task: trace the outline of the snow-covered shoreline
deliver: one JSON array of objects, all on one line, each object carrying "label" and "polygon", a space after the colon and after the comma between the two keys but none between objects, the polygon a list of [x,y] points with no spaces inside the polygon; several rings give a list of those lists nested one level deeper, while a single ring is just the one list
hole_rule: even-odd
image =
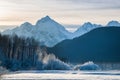
[{"label": "snow-covered shoreline", "polygon": [[39,79],[74,79],[85,80],[89,80],[87,79],[92,80],[120,80],[120,70],[103,71],[74,71],[58,70],[43,70],[39,71],[19,71],[12,73],[5,74],[1,76],[1,79],[12,79],[10,80],[15,79],[28,79],[26,80],[30,79],[34,80]]}]

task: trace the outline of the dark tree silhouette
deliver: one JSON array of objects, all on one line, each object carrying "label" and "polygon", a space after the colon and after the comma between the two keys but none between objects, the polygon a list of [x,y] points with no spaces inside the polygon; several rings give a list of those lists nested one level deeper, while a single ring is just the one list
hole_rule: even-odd
[{"label": "dark tree silhouette", "polygon": [[0,34],[0,57],[1,63],[0,65],[6,67],[8,69],[12,70],[25,69],[29,69],[35,67],[37,63],[38,57],[38,53],[39,53],[41,49],[39,45],[39,42],[38,42],[32,38],[20,38],[16,35],[13,36],[3,35]]}]

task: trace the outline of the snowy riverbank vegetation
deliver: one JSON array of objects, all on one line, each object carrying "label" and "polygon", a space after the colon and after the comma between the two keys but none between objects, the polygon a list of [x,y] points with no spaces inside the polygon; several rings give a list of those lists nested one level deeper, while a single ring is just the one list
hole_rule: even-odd
[{"label": "snowy riverbank vegetation", "polygon": [[[1,60],[0,66],[4,68],[5,69],[12,71],[23,70],[73,70],[73,67],[70,65],[64,62],[57,58],[56,57],[54,54],[47,54],[46,51],[39,46],[39,43],[32,38],[19,38],[19,37],[15,35],[11,37],[6,35],[2,36],[1,34],[0,37],[0,62]],[[95,65],[93,62],[92,65],[90,63],[90,67]],[[88,64],[87,66],[89,66]],[[83,65],[82,67],[84,67]]]}]

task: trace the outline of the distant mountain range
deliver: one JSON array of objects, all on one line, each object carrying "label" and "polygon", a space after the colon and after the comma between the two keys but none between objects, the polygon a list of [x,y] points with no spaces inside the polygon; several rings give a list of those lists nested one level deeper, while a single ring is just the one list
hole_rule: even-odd
[{"label": "distant mountain range", "polygon": [[103,63],[101,62],[120,62],[120,27],[110,26],[112,27],[105,27],[97,28],[88,32],[89,33],[83,34],[83,35],[73,39],[69,40],[65,40],[59,43],[53,47],[51,48],[47,48],[48,53],[53,53],[59,58],[64,61],[69,62],[77,63],[89,61],[99,62]]},{"label": "distant mountain range", "polygon": [[[41,45],[44,45],[48,47],[52,47],[58,43],[66,39],[72,39],[80,36],[83,35],[88,32],[96,28],[103,27],[102,25],[93,24],[89,22],[84,24],[73,33],[70,32],[65,29],[64,26],[63,26],[52,19],[48,16],[45,17],[37,21],[38,22],[34,25],[30,24],[32,23],[26,22],[24,23],[20,26],[10,30],[5,30],[7,31],[2,32],[2,35],[11,35],[11,36],[16,34],[17,35],[20,37],[32,37],[38,41],[39,41]],[[120,23],[116,21],[111,21],[105,26],[114,26],[119,27],[120,25]]]}]

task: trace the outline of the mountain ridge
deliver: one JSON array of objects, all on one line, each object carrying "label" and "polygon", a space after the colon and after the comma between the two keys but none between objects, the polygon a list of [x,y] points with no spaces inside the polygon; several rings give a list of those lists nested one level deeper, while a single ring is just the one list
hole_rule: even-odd
[{"label": "mountain ridge", "polygon": [[[20,37],[32,37],[39,41],[42,44],[47,46],[48,47],[52,47],[58,43],[66,39],[71,39],[84,35],[86,33],[87,33],[92,30],[100,27],[104,27],[104,26],[96,24],[91,23],[89,22],[85,23],[81,26],[73,33],[71,33],[65,29],[65,27],[60,24],[52,19],[48,16],[46,16],[37,21],[35,25],[30,24],[32,23],[26,22],[22,24],[18,27],[15,28],[11,30],[7,30],[1,33],[4,35],[11,35],[11,36],[15,34]],[[116,22],[117,27],[116,25],[117,28],[118,26],[119,22],[115,21],[113,21],[109,22],[106,26],[106,27],[110,24],[112,27],[112,22],[114,26]]]},{"label": "mountain ridge", "polygon": [[120,39],[120,34],[119,36],[120,31],[120,27],[100,27],[102,28],[97,28],[81,36],[75,38],[71,40],[68,40],[68,39],[61,42],[57,44],[53,47],[51,48],[47,48],[48,53],[53,53],[59,58],[64,61],[69,62],[74,62],[72,63],[77,62],[77,63],[82,62],[90,61],[99,62],[120,62],[120,41],[119,43]]},{"label": "mountain ridge", "polygon": [[33,25],[28,22],[23,23],[22,25],[11,30],[8,30],[1,33],[4,35],[11,35],[15,34],[20,37],[33,37],[40,42],[41,42],[41,44],[48,46],[53,46],[59,42],[67,38],[67,35],[69,35],[69,31],[68,33],[67,30],[61,25],[55,21],[53,20],[48,16],[45,17],[37,21],[36,25]]}]

